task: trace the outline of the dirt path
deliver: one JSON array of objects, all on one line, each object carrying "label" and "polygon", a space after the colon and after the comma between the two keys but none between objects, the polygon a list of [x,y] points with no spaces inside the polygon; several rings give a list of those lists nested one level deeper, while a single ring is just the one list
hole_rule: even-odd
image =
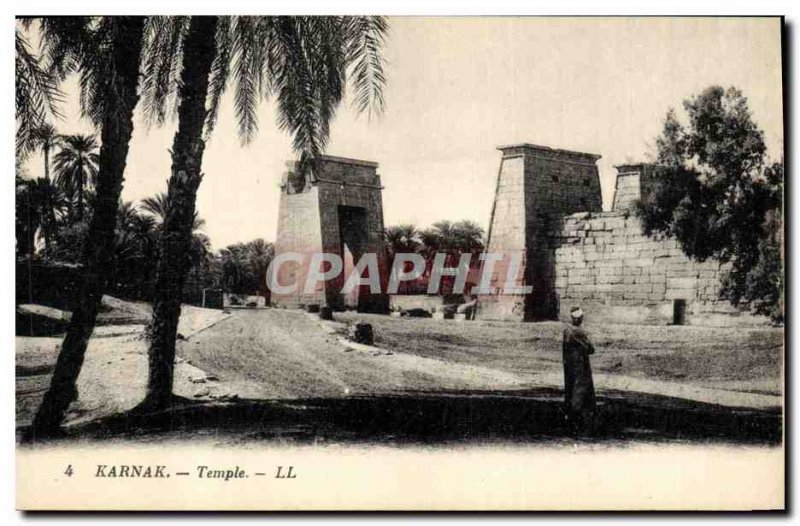
[{"label": "dirt path", "polygon": [[180,345],[178,353],[192,364],[220,378],[221,383],[243,398],[264,399],[345,396],[349,395],[415,391],[460,390],[499,388],[519,388],[525,381],[514,374],[490,368],[449,362],[408,354],[383,351],[367,352],[353,351],[342,346],[333,335],[324,332],[317,322],[299,311],[269,310],[238,311],[228,320]]},{"label": "dirt path", "polygon": [[[256,399],[330,397],[366,394],[372,395],[403,392],[486,391],[507,391],[528,388],[561,388],[562,377],[557,363],[538,369],[511,370],[422,356],[405,352],[401,346],[390,350],[373,348],[371,352],[348,349],[337,342],[336,336],[325,332],[317,320],[299,311],[269,310],[237,311],[228,321],[180,345],[179,354],[198,367],[220,378],[225,389],[243,398]],[[761,409],[780,408],[782,401],[780,396],[744,392],[615,374],[595,373],[595,383],[599,393],[624,391],[678,398],[722,406]]]}]

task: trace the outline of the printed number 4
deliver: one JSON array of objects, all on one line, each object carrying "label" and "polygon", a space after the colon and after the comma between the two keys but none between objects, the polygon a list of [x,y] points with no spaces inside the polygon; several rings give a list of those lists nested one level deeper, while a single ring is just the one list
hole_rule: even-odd
[{"label": "printed number 4", "polygon": [[69,477],[70,477],[73,475],[73,471],[71,463],[70,466],[69,464],[64,472],[64,474]]}]

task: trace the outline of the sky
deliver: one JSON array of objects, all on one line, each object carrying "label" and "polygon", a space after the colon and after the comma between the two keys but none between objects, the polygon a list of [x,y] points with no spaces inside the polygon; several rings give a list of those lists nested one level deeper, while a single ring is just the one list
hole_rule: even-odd
[{"label": "sky", "polygon": [[[764,132],[770,158],[780,159],[783,151],[780,19],[626,18],[411,18],[389,18],[390,29],[385,48],[387,65],[386,110],[378,117],[357,114],[348,100],[342,104],[333,123],[327,154],[378,162],[383,185],[385,226],[411,222],[422,229],[439,220],[470,219],[487,228],[500,157],[496,146],[524,142],[600,154],[599,167],[605,208],[610,207],[616,174],[613,165],[651,159],[666,111],[711,85],[736,86],[748,97],[753,117]],[[290,137],[277,129],[272,101],[266,101],[259,109],[260,133],[250,145],[242,146],[236,133],[231,96],[224,99],[217,128],[206,148],[203,165],[204,178],[198,193],[197,210],[206,221],[205,230],[215,248],[259,238],[275,241],[281,178],[287,160],[294,158]],[[137,109],[122,199],[137,200],[166,190],[175,124],[149,129]],[[70,78],[63,87],[67,97],[63,120],[54,123],[61,133],[92,132],[91,124],[80,116],[76,81]],[[31,157],[27,167],[32,176],[41,175],[41,157]]]}]

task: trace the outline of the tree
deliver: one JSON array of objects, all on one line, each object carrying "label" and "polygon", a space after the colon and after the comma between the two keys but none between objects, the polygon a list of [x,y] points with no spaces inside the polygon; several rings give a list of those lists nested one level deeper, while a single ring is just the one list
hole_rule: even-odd
[{"label": "tree", "polygon": [[[36,251],[36,231],[47,231],[51,221],[55,222],[55,210],[59,210],[63,202],[63,198],[58,189],[43,177],[34,179],[27,178],[18,173],[15,180],[16,198],[15,210],[16,214],[16,251],[18,257],[23,256],[33,259]],[[49,251],[52,245],[48,242],[46,246],[45,255]],[[49,235],[44,239],[51,239]]]},{"label": "tree", "polygon": [[253,294],[266,292],[266,273],[274,254],[274,245],[260,238],[246,243],[237,243],[226,247],[220,251],[220,258],[222,270],[222,284],[225,291],[237,294]]},{"label": "tree", "polygon": [[267,270],[274,256],[274,245],[261,238],[259,238],[247,243],[247,248],[248,264],[251,272],[255,279],[256,285],[256,289],[261,295],[266,295],[268,291],[266,281]]},{"label": "tree", "polygon": [[154,247],[157,240],[156,222],[150,215],[140,213],[135,202],[124,202],[120,203],[116,226],[115,245],[112,261],[112,275],[114,279],[109,284],[109,292],[118,297],[139,300],[150,299],[151,287],[150,279],[154,268],[155,252]]},{"label": "tree", "polygon": [[383,75],[380,48],[387,24],[379,17],[193,17],[189,20],[179,17],[165,20],[155,31],[145,68],[145,94],[148,112],[155,122],[166,119],[172,93],[176,95],[178,126],[172,149],[172,173],[168,185],[168,207],[164,222],[151,329],[148,388],[143,407],[160,408],[168,406],[172,398],[175,341],[181,306],[181,295],[188,269],[186,254],[189,247],[197,190],[202,178],[201,168],[205,141],[213,131],[221,98],[231,78],[235,83],[234,104],[240,137],[246,144],[257,132],[256,108],[259,99],[273,94],[277,100],[279,127],[292,134],[294,149],[299,153],[301,168],[309,169],[328,141],[330,121],[343,97],[346,77],[351,72],[355,92],[354,101],[360,110],[382,104]]},{"label": "tree", "polygon": [[688,123],[682,124],[673,109],[667,113],[661,135],[657,139],[658,179],[637,207],[647,234],[662,233],[676,238],[687,255],[699,261],[714,259],[729,266],[721,288],[721,296],[736,305],[749,304],[756,313],[768,314],[775,320],[782,320],[783,275],[782,246],[783,162],[767,163],[763,134],[752,118],[745,96],[738,89],[713,86],[683,103]]},{"label": "tree", "polygon": [[393,258],[396,254],[403,253],[413,253],[417,252],[420,246],[419,233],[415,226],[411,224],[401,224],[401,225],[386,227],[384,235],[387,245],[389,256]]},{"label": "tree", "polygon": [[41,222],[41,197],[35,188],[32,180],[24,178],[17,174],[15,182],[15,217],[16,249],[17,257],[24,256],[32,260],[35,246],[35,233]]},{"label": "tree", "polygon": [[483,248],[483,229],[471,220],[464,220],[453,223],[447,220],[435,222],[432,227],[420,232],[421,245],[420,250],[429,259],[434,257],[437,252],[444,252],[457,257],[462,253],[479,253]]},{"label": "tree", "polygon": [[73,303],[71,320],[52,375],[51,382],[32,424],[31,438],[58,434],[66,410],[77,395],[76,383],[110,272],[115,239],[116,218],[129,144],[133,130],[133,111],[138,99],[139,70],[145,21],[143,17],[102,17],[96,21],[83,17],[46,18],[40,19],[44,44],[53,70],[63,77],[76,72],[80,76],[82,109],[100,129],[101,139],[94,210],[83,245],[83,274],[79,291]]},{"label": "tree", "polygon": [[470,220],[462,220],[454,224],[452,228],[455,244],[459,251],[464,253],[469,252],[475,254],[479,253],[483,250],[484,246],[483,240],[484,232],[483,228],[476,223]]},{"label": "tree", "polygon": [[[168,195],[164,191],[154,196],[145,198],[141,202],[143,210],[151,215],[155,222],[158,229],[162,228],[169,207],[168,202]],[[205,222],[196,211],[192,221],[192,233],[203,228]]]},{"label": "tree", "polygon": [[[467,253],[472,255],[470,266],[478,264],[478,256],[483,249],[483,229],[473,221],[465,220],[454,222],[447,220],[443,220],[435,223],[429,228],[419,231],[412,225],[401,225],[387,228],[385,234],[389,256],[393,258],[396,254],[416,252],[423,256],[426,262],[426,267],[420,282],[401,282],[399,292],[404,293],[414,292],[423,285],[427,288],[426,281],[431,275],[435,258],[438,253],[445,253],[444,265],[449,266],[456,266],[459,262],[461,255]],[[441,291],[451,290],[455,279],[451,276],[444,276],[442,280]],[[403,271],[409,271],[412,267],[411,263],[407,263]]]},{"label": "tree", "polygon": [[[49,186],[51,182],[50,173],[50,163],[51,151],[58,141],[59,136],[54,127],[50,124],[46,122],[32,130],[30,141],[32,150],[41,150],[44,164],[44,183]],[[45,207],[42,218],[42,228],[46,249],[50,248],[56,227],[56,204],[52,199],[53,195],[49,195],[50,199],[45,203]]]},{"label": "tree", "polygon": [[85,191],[87,187],[94,187],[97,181],[99,157],[96,152],[97,144],[95,136],[90,134],[77,134],[63,137],[60,143],[60,151],[54,156],[55,181],[68,198],[68,220],[73,221],[81,221],[84,215],[85,203]]},{"label": "tree", "polygon": [[[391,266],[390,271],[393,275],[398,271],[407,272],[412,270],[413,266],[413,262],[409,261],[404,262],[403,267],[396,270],[394,266],[395,257],[399,254],[403,254],[416,253],[422,251],[423,246],[420,240],[420,233],[414,224],[402,224],[400,225],[387,227],[384,232],[384,237],[386,244],[386,253]],[[402,294],[406,294],[413,291],[414,283],[407,281],[400,281],[398,285],[398,293]]]},{"label": "tree", "polygon": [[[191,237],[187,254],[189,262],[189,273],[196,282],[202,282],[206,281],[205,268],[210,262],[212,257],[210,239],[201,232],[206,222],[195,211],[191,226]],[[169,198],[167,193],[162,192],[142,200],[142,209],[154,220],[155,245],[154,252],[157,256],[160,245],[164,229],[164,223],[169,207]],[[153,261],[157,263],[159,258],[155,257]],[[155,266],[152,272],[155,273]]]}]

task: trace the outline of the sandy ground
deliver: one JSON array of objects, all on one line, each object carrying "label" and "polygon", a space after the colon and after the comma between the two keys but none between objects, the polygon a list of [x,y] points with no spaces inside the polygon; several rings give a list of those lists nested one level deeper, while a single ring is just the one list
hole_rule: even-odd
[{"label": "sandy ground", "polygon": [[[147,370],[147,346],[142,337],[144,325],[114,325],[97,327],[88,347],[83,368],[78,380],[78,401],[71,406],[67,421],[71,423],[79,423],[130,409],[143,399]],[[62,337],[16,337],[16,362],[17,426],[29,424],[45,390],[49,387],[50,376],[62,342]],[[206,376],[204,372],[179,359],[176,368],[176,394],[193,398],[207,398],[211,395],[224,396],[224,391],[215,392],[206,384],[214,382],[202,381]],[[222,311],[183,306],[178,332],[189,337],[228,317]]]},{"label": "sandy ground", "polygon": [[[303,312],[277,309],[237,310],[228,316],[218,311],[186,307],[178,330],[186,337],[178,342],[175,394],[198,403],[171,414],[154,437],[166,434],[229,434],[228,441],[296,434],[304,438],[386,435],[388,441],[404,435],[424,440],[475,434],[508,438],[517,434],[550,434],[561,425],[560,409],[561,391],[560,324],[512,324],[406,319],[341,312],[332,325]],[[626,436],[721,437],[775,441],[780,435],[780,374],[782,331],[771,329],[702,329],[694,327],[590,326],[598,351],[594,357],[596,385],[615,437]],[[143,398],[146,375],[146,344],[141,338],[142,326],[120,325],[106,328],[92,339],[79,381],[79,400],[70,408],[69,427],[104,436],[116,425],[109,421],[90,430],[93,422],[132,408]],[[61,339],[17,337],[17,426],[27,425],[44,391]],[[340,334],[356,319],[374,323],[378,347],[351,349],[339,343]],[[160,425],[147,420],[132,425],[127,419],[117,426],[123,437],[133,428]]]},{"label": "sandy ground", "polygon": [[[762,395],[780,396],[782,392],[783,328],[726,328],[679,326],[641,326],[602,324],[592,325],[590,319],[587,328],[597,351],[591,358],[594,373],[664,382],[669,384],[737,391]],[[402,318],[352,313],[337,313],[336,319],[349,324],[361,319],[374,325],[377,346],[416,355],[461,363],[475,364],[523,375],[529,373],[561,372],[561,324],[556,322],[532,323],[527,324],[477,321],[462,322],[416,318]]]}]

